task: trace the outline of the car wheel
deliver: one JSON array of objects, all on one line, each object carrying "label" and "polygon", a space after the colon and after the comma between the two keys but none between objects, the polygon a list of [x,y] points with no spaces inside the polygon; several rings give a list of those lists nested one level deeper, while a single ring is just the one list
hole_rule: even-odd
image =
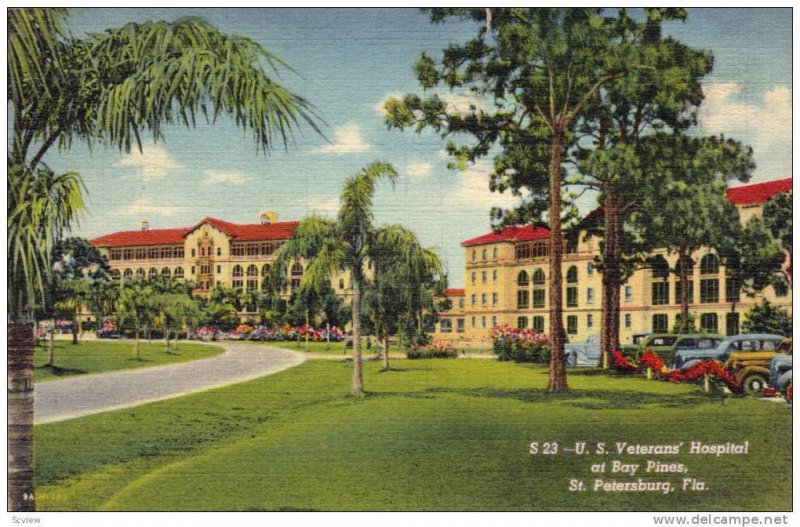
[{"label": "car wheel", "polygon": [[742,380],[742,389],[745,394],[750,395],[757,395],[761,393],[767,384],[765,377],[760,374],[749,374]]}]

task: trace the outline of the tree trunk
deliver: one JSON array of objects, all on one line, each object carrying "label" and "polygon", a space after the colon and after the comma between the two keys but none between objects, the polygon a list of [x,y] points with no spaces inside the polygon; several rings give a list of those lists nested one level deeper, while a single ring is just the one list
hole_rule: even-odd
[{"label": "tree trunk", "polygon": [[72,331],[72,345],[78,345],[78,316],[77,307],[73,310]]},{"label": "tree trunk", "polygon": [[561,226],[561,196],[562,132],[557,129],[553,135],[551,149],[550,176],[550,255],[549,259],[550,277],[549,337],[551,344],[551,353],[547,391],[551,393],[564,392],[568,390],[565,364],[564,347],[565,335],[563,326],[562,291],[562,254],[563,250]]},{"label": "tree trunk", "polygon": [[681,285],[681,296],[680,300],[681,306],[681,333],[688,333],[689,329],[689,305],[688,276],[687,269],[688,261],[687,248],[682,245],[678,247],[678,261],[680,265],[679,277],[679,281]]},{"label": "tree trunk", "polygon": [[8,386],[7,397],[8,422],[7,427],[8,464],[7,471],[8,510],[16,512],[35,511],[33,480],[33,427],[34,393],[32,374],[34,341],[33,324],[27,323],[9,323],[7,327],[8,332],[7,349]]},{"label": "tree trunk", "polygon": [[56,323],[55,318],[52,321],[52,327],[49,333],[48,344],[48,361],[47,365],[52,366],[54,365],[54,338]]},{"label": "tree trunk", "polygon": [[136,360],[141,360],[140,351],[139,333],[139,329],[138,324],[135,328],[134,332],[135,342],[135,354]]},{"label": "tree trunk", "polygon": [[178,349],[179,333],[177,329],[173,332],[173,346],[176,352]]},{"label": "tree trunk", "polygon": [[309,314],[309,310],[307,307],[305,315],[306,314],[305,320],[306,324],[305,346],[305,350],[308,351],[309,339],[309,328],[310,330],[309,322],[310,318]]},{"label": "tree trunk", "polygon": [[164,343],[165,351],[169,351],[169,331],[167,327],[165,325],[164,330]]},{"label": "tree trunk", "polygon": [[361,293],[360,289],[361,285],[358,280],[352,280],[353,299],[352,314],[353,336],[354,369],[352,394],[357,397],[362,397],[364,394],[362,374],[361,353]]},{"label": "tree trunk", "polygon": [[620,238],[621,233],[620,216],[621,197],[612,191],[610,182],[606,180],[603,184],[604,201],[604,240],[602,282],[601,347],[601,358],[603,367],[608,368],[610,352],[619,346],[620,314],[620,294],[619,290],[621,285],[620,272],[621,249]]},{"label": "tree trunk", "polygon": [[382,351],[383,357],[383,370],[390,370],[389,361],[389,341],[388,328],[384,327]]}]

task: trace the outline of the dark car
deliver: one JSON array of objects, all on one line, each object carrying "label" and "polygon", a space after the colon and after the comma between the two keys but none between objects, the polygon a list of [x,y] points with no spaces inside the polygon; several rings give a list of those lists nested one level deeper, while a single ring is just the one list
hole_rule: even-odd
[{"label": "dark car", "polygon": [[680,351],[685,351],[710,350],[716,348],[723,339],[722,335],[712,334],[651,334],[641,342],[638,351],[641,353],[648,349],[659,356],[667,364],[672,363],[676,355]]},{"label": "dark car", "polygon": [[742,334],[725,337],[715,349],[679,350],[676,354],[672,369],[684,369],[701,360],[713,360],[725,362],[732,352],[750,352],[773,351],[777,348],[783,337],[775,334]]}]

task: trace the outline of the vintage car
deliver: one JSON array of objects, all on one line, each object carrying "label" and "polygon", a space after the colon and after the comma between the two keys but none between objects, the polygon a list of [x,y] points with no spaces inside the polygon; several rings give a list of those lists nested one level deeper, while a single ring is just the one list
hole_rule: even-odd
[{"label": "vintage car", "polygon": [[[771,367],[775,360],[787,357],[786,353],[791,354],[791,339],[783,339],[775,349],[756,351],[734,351],[730,353],[724,365],[726,372],[730,374],[736,382],[738,390],[749,395],[756,395],[762,392],[774,374],[776,380],[780,375],[777,364],[774,373]],[[787,355],[790,362],[792,355]],[[791,362],[788,367],[791,369]]]},{"label": "vintage car", "polygon": [[712,334],[651,334],[644,339],[639,346],[638,351],[639,355],[648,349],[659,356],[667,364],[672,363],[678,351],[710,350],[715,348],[723,339],[722,335]]},{"label": "vintage car", "polygon": [[792,338],[787,338],[782,340],[778,347],[777,352],[771,361],[769,367],[769,377],[768,381],[770,386],[779,392],[785,393],[792,380]]},{"label": "vintage car", "polygon": [[597,366],[600,358],[600,339],[599,335],[589,335],[584,343],[569,343],[565,344],[565,354],[568,367]]},{"label": "vintage car", "polygon": [[676,353],[672,369],[685,369],[690,367],[700,360],[716,360],[724,363],[732,352],[740,352],[751,353],[765,351],[774,352],[783,337],[775,334],[742,334],[725,337],[716,348],[689,350],[681,350]]}]

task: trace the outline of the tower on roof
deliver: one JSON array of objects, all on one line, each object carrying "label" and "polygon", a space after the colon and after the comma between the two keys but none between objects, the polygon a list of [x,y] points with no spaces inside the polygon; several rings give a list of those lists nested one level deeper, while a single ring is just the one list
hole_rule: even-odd
[{"label": "tower on roof", "polygon": [[271,224],[277,222],[278,216],[276,212],[272,211],[262,211],[259,216],[261,225],[266,225]]},{"label": "tower on roof", "polygon": [[141,231],[149,231],[149,221],[145,220],[142,220],[141,223]]}]

